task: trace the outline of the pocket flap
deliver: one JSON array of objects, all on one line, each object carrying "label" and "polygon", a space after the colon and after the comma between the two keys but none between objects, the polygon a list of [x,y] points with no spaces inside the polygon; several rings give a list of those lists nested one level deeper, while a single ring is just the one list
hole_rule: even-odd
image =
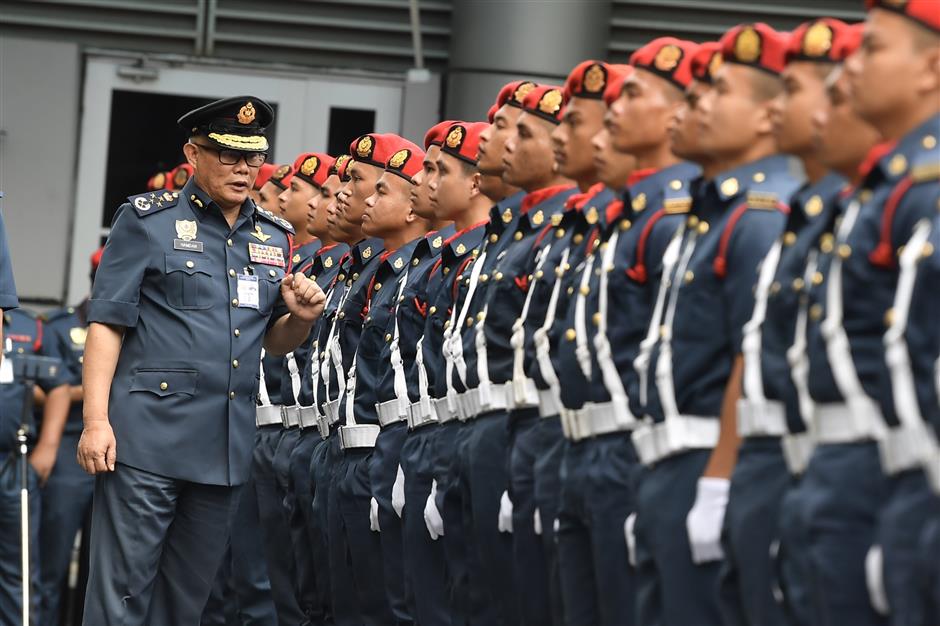
[{"label": "pocket flap", "polygon": [[255,266],[256,273],[259,277],[260,280],[273,283],[280,283],[286,274],[283,268],[275,268],[264,266]]},{"label": "pocket flap", "polygon": [[130,392],[142,391],[149,392],[161,397],[177,394],[193,396],[196,391],[199,373],[195,370],[173,369],[137,369],[134,374],[131,383]]},{"label": "pocket flap", "polygon": [[199,255],[171,254],[165,254],[166,272],[169,273],[180,271],[190,275],[201,273],[205,275],[211,276],[208,259],[200,257]]}]

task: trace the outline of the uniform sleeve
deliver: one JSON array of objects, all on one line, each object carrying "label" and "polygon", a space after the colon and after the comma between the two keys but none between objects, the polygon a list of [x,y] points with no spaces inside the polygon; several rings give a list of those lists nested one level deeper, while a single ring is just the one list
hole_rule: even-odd
[{"label": "uniform sleeve", "polygon": [[752,209],[745,212],[734,228],[731,238],[727,259],[727,274],[724,280],[724,297],[727,304],[729,332],[731,338],[733,354],[738,354],[742,352],[743,326],[751,319],[755,302],[754,287],[757,283],[759,267],[783,228],[784,223],[783,214],[777,211]]},{"label": "uniform sleeve", "polygon": [[0,214],[0,310],[6,310],[16,308],[18,304],[12,266],[2,214]]},{"label": "uniform sleeve", "polygon": [[[276,299],[272,308],[272,313],[267,322],[265,330],[269,330],[278,320],[289,312],[278,287]],[[292,272],[297,268],[291,266],[290,262],[291,256],[291,248],[290,239],[288,238],[287,244],[282,246],[285,257],[288,261],[288,266],[284,270]]]},{"label": "uniform sleeve", "polygon": [[136,326],[139,314],[139,301],[141,286],[148,263],[149,236],[141,220],[129,205],[124,205],[114,222],[96,275],[88,310],[88,320],[117,326],[130,327]]}]

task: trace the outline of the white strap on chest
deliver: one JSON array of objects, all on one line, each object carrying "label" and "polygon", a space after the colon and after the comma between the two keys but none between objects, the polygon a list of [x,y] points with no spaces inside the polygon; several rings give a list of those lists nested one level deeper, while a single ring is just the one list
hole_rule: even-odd
[{"label": "white strap on chest", "polygon": [[270,397],[266,385],[264,366],[264,360],[266,352],[262,347],[260,359],[261,363],[259,367],[259,389],[258,398],[261,406],[271,406]]},{"label": "white strap on chest", "polygon": [[541,248],[536,257],[536,264],[520,316],[513,323],[510,344],[513,349],[512,393],[517,404],[523,404],[528,401],[527,393],[524,356],[525,334],[525,323],[533,296],[535,282],[539,280],[538,275],[548,257],[551,245]]},{"label": "white strap on chest", "polygon": [[344,285],[340,298],[326,341],[325,348],[327,356],[324,360],[323,367],[321,374],[324,380],[326,396],[324,402],[330,402],[331,378],[331,370],[335,369],[339,390],[338,397],[341,397],[345,389],[345,379],[342,364],[342,357],[337,332],[337,325],[340,313],[350,290],[349,286]]},{"label": "white strap on chest", "polygon": [[762,348],[762,326],[766,318],[769,293],[780,259],[782,248],[782,241],[778,238],[764,259],[760,271],[755,292],[755,303],[751,319],[744,325],[743,330],[742,350],[744,358],[743,387],[745,396],[750,403],[765,404],[766,400],[762,378],[761,352]]},{"label": "white strap on chest", "polygon": [[467,370],[464,355],[462,339],[463,321],[468,313],[479,281],[479,277],[487,254],[483,252],[473,264],[467,293],[459,313],[457,313],[456,301],[453,307],[450,328],[451,334],[449,339],[450,343],[450,350],[453,361],[453,366],[464,385],[466,384]]},{"label": "white strap on chest", "polygon": [[574,321],[576,336],[575,356],[584,377],[589,381],[592,377],[592,366],[590,350],[587,340],[586,301],[596,256],[593,250],[586,259],[575,302],[575,316]]},{"label": "white strap on chest", "polygon": [[408,392],[403,360],[400,348],[400,336],[398,315],[404,290],[407,283],[409,273],[407,269],[400,281],[399,287],[396,297],[395,309],[393,315],[393,330],[390,348],[390,361],[394,376],[394,389],[399,409],[399,414],[402,418],[407,416],[410,403]]},{"label": "white strap on chest", "polygon": [[537,362],[542,379],[547,383],[552,394],[555,398],[555,406],[562,407],[558,377],[551,359],[549,333],[555,321],[557,307],[563,281],[562,276],[566,272],[570,254],[570,248],[566,248],[563,252],[556,274],[556,281],[553,287],[546,312],[545,319],[541,327],[534,332],[533,339]]},{"label": "white strap on chest", "polygon": [[340,401],[345,393],[345,409],[346,425],[356,425],[355,412],[355,398],[357,382],[357,365],[358,351],[354,356],[348,374],[347,382],[344,390],[340,392]]},{"label": "white strap on chest", "polygon": [[[804,293],[801,297],[798,305],[794,339],[786,354],[788,363],[791,369],[791,377],[797,394],[800,413],[808,431],[812,432],[814,426],[815,404],[809,391],[809,360],[807,350],[808,311],[809,307],[809,295]],[[818,265],[818,250],[814,249],[809,252],[803,278],[805,285],[809,285],[812,277],[815,273]]]}]

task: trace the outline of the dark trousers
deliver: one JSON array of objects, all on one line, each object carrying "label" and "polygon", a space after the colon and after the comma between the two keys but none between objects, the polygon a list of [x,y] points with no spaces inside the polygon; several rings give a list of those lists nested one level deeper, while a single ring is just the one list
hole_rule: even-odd
[{"label": "dark trousers", "polygon": [[[3,451],[0,455],[0,624],[20,624],[22,616],[21,485],[20,459],[11,452]],[[30,614],[33,624],[38,624],[40,577],[39,532],[41,509],[37,476],[31,466],[27,465],[29,527],[30,573],[31,584],[30,595]]]},{"label": "dark trousers", "polygon": [[289,474],[288,495],[284,502],[288,505],[288,518],[296,568],[295,593],[299,605],[307,620],[303,623],[320,624],[324,620],[326,608],[321,599],[323,595],[319,588],[323,583],[318,575],[316,562],[314,561],[313,538],[310,531],[313,514],[313,485],[310,467],[314,452],[322,440],[318,429],[305,429],[301,434],[289,457]]},{"label": "dark trousers", "polygon": [[225,553],[202,618],[202,626],[277,626],[277,616],[271,593],[271,588],[260,530],[260,523],[254,478],[250,476],[248,482],[242,487],[231,526],[229,546]]},{"label": "dark trousers", "polygon": [[561,500],[561,490],[560,469],[564,451],[567,446],[558,416],[551,416],[547,418],[541,418],[538,426],[537,451],[535,462],[535,502],[540,515],[542,530],[542,546],[545,556],[549,588],[549,605],[552,621],[555,626],[560,626],[564,623],[563,602],[555,527]]},{"label": "dark trousers", "polygon": [[933,517],[926,525],[920,539],[919,576],[924,593],[924,624],[940,624],[940,561],[935,556],[940,553],[940,517]]},{"label": "dark trousers", "polygon": [[80,437],[79,433],[63,435],[57,454],[56,463],[46,483],[41,490],[43,505],[40,520],[40,541],[43,551],[40,567],[40,601],[41,605],[39,623],[43,626],[54,626],[59,623],[60,597],[66,581],[76,536],[90,513],[95,479],[81,468],[76,461],[77,444]]},{"label": "dark trousers", "polygon": [[91,550],[90,570],[85,602],[84,623],[90,626],[198,626],[228,540],[229,526],[237,501],[238,487],[207,485],[168,478],[118,463],[115,471],[96,477],[90,542]]},{"label": "dark trousers", "polygon": [[[479,607],[482,611],[482,621],[477,621],[477,616],[471,616],[472,622],[495,626],[500,625],[515,626],[519,621],[514,583],[511,535],[498,532],[498,517],[501,495],[508,487],[508,458],[509,434],[506,411],[498,411],[482,415],[461,426],[467,432],[458,445],[456,479],[461,497],[463,532],[467,547],[469,577],[471,585],[477,586],[483,594],[484,601]],[[445,522],[445,537],[448,530]]]},{"label": "dark trousers", "polygon": [[770,556],[771,543],[776,539],[781,502],[790,482],[790,476],[778,438],[749,438],[742,442],[731,480],[729,500],[724,519],[722,545],[725,556],[721,569],[719,595],[725,626],[784,626],[784,611],[773,595],[774,565]]},{"label": "dark trousers", "polygon": [[370,529],[370,506],[372,495],[370,480],[370,468],[373,449],[352,449],[343,451],[335,472],[333,489],[337,515],[331,519],[330,540],[350,564],[357,611],[363,624],[367,626],[389,626],[396,623],[385,592],[383,559],[379,534]]},{"label": "dark trousers", "polygon": [[636,544],[637,576],[637,625],[655,624],[661,626],[720,626],[722,622],[717,599],[720,561],[698,564],[693,563],[686,524],[686,518],[695,501],[697,484],[711,454],[711,450],[696,450],[678,454],[663,460],[642,473],[637,493]]},{"label": "dark trousers", "polygon": [[406,423],[400,422],[383,428],[379,435],[369,463],[369,477],[372,496],[377,501],[383,566],[383,576],[388,603],[398,624],[412,624],[414,620],[414,597],[412,588],[408,585],[404,573],[404,562],[402,521],[392,507],[392,492],[401,456],[401,451],[407,432]]},{"label": "dark trousers", "polygon": [[558,518],[557,541],[565,621],[570,626],[605,625],[629,626],[634,623],[635,574],[630,564],[624,530],[625,520],[636,508],[635,480],[638,469],[638,462],[628,434],[615,434],[569,444],[565,449],[560,470],[561,496]]},{"label": "dark trousers", "polygon": [[[424,520],[424,510],[434,477],[434,446],[436,438],[441,432],[441,426],[423,426],[408,433],[402,446],[400,462],[404,476],[405,503],[402,514],[403,549],[407,556],[404,560],[405,582],[412,589],[415,605],[415,621],[422,626],[449,626],[451,622],[451,608],[448,601],[446,578],[446,564],[443,543],[445,539],[432,540]],[[445,533],[449,532],[445,525]]]},{"label": "dark trousers", "polygon": [[[926,610],[929,603],[929,589],[924,583],[930,576],[920,571],[922,555],[921,539],[930,520],[940,519],[940,498],[931,491],[921,469],[907,471],[889,478],[888,482],[890,494],[879,516],[876,540],[882,549],[884,559],[882,576],[890,610],[889,623],[893,626],[922,626],[928,624]],[[940,551],[933,552],[933,558],[940,562]]]},{"label": "dark trousers", "polygon": [[513,505],[512,555],[515,580],[517,610],[521,618],[520,624],[528,626],[539,626],[551,623],[547,563],[541,536],[536,534],[534,526],[534,516],[537,506],[535,498],[536,483],[535,464],[540,451],[539,415],[533,408],[510,412],[509,487],[509,495]]},{"label": "dark trousers", "polygon": [[286,512],[283,505],[283,493],[278,484],[275,468],[275,459],[282,438],[287,432],[279,426],[269,426],[258,429],[253,459],[252,472],[255,481],[262,538],[273,599],[280,624],[300,624],[303,617],[294,593],[293,581],[297,578],[293,551],[288,548],[290,533]]},{"label": "dark trousers", "polygon": [[808,555],[814,626],[879,626],[887,622],[871,606],[864,569],[866,555],[874,542],[878,514],[887,496],[887,482],[882,474],[876,443],[850,443],[819,445],[815,450],[803,478],[805,493],[805,517],[808,522],[808,544],[804,547]]},{"label": "dark trousers", "polygon": [[778,527],[778,542],[776,546],[776,587],[779,591],[788,626],[812,626],[812,588],[810,584],[810,575],[811,565],[806,547],[809,543],[809,522],[806,518],[806,491],[802,478],[793,477],[782,499]]}]

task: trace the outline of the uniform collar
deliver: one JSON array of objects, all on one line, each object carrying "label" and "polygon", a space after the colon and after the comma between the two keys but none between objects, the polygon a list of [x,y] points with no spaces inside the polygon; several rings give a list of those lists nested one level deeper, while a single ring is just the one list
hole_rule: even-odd
[{"label": "uniform collar", "polygon": [[383,252],[383,241],[379,238],[369,238],[361,241],[354,245],[350,253],[352,263],[359,266],[364,265]]},{"label": "uniform collar", "polygon": [[751,162],[721,173],[706,183],[706,191],[713,191],[719,200],[727,202],[739,197],[745,196],[749,188],[756,183],[758,184],[788,169],[788,156],[774,154]]},{"label": "uniform collar", "polygon": [[788,216],[786,231],[797,232],[806,224],[815,221],[820,216],[828,212],[827,210],[833,206],[833,201],[847,184],[846,180],[838,174],[829,173],[814,184],[806,184],[794,193],[790,201],[791,210]]},{"label": "uniform collar", "polygon": [[566,199],[576,192],[577,188],[570,185],[559,185],[542,189],[528,194],[522,201],[520,223],[524,220],[531,228],[536,229],[544,227],[554,215],[564,210]]},{"label": "uniform collar", "polygon": [[561,185],[556,185],[536,190],[526,194],[523,198],[520,207],[520,214],[527,215],[536,206],[543,203],[565,191],[573,191],[575,187],[563,184]]},{"label": "uniform collar", "polygon": [[328,270],[341,264],[344,258],[347,254],[349,250],[349,246],[344,243],[335,243],[330,245],[321,247],[317,252],[314,261],[315,264]]},{"label": "uniform collar", "polygon": [[940,113],[933,116],[895,142],[887,142],[874,147],[871,151],[863,164],[863,168],[871,162],[875,163],[870,172],[860,170],[867,181],[878,173],[887,181],[896,181],[908,175],[912,167],[923,154],[929,160],[936,162],[936,148],[938,140],[938,128],[940,128]]},{"label": "uniform collar", "polygon": [[291,249],[291,261],[294,266],[307,260],[311,260],[322,246],[322,242],[318,239],[314,238],[313,240],[301,245],[292,244]]},{"label": "uniform collar", "polygon": [[640,179],[628,184],[623,196],[624,206],[635,216],[650,208],[655,211],[663,207],[668,209],[667,202],[691,198],[691,192],[689,188],[689,182],[700,173],[700,168],[695,164],[683,161],[657,170],[650,169],[642,170],[644,174]]},{"label": "uniform collar", "polygon": [[440,254],[443,249],[445,241],[451,237],[456,233],[456,228],[452,223],[437,231],[430,231],[423,237],[418,240],[411,257],[415,260],[429,256],[436,256]]},{"label": "uniform collar", "polygon": [[382,265],[378,270],[387,273],[399,274],[407,267],[417,244],[425,238],[421,237],[413,240],[403,245],[396,250],[384,252],[381,256],[382,260]]},{"label": "uniform collar", "polygon": [[457,232],[451,237],[444,242],[444,249],[446,254],[454,258],[459,258],[467,254],[478,247],[482,242],[485,231],[488,221],[482,221],[468,227]]}]

